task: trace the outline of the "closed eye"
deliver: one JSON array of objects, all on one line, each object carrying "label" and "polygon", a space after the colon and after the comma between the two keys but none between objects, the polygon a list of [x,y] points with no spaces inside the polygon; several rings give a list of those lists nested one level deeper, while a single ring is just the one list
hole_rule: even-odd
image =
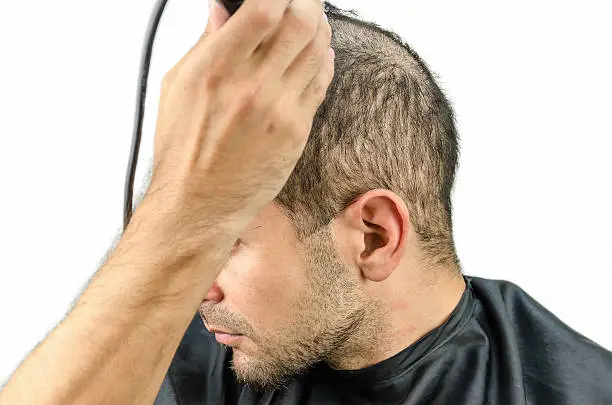
[{"label": "closed eye", "polygon": [[235,243],[233,247],[232,252],[233,253],[239,249],[237,248],[241,248],[239,247],[245,243],[239,237]]}]

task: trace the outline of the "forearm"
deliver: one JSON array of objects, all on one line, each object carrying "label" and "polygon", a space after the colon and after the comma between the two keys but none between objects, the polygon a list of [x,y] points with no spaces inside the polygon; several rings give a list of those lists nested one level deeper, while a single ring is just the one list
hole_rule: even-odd
[{"label": "forearm", "polygon": [[71,312],[30,355],[20,366],[0,394],[0,405],[152,404],[178,345],[184,333],[216,275],[230,254],[233,234],[213,226],[198,234],[198,241],[190,240],[191,245],[173,240],[178,235],[170,225],[164,233],[165,221],[152,221],[151,217],[162,215],[156,205],[145,202],[134,215],[126,233],[106,263],[97,273]]}]

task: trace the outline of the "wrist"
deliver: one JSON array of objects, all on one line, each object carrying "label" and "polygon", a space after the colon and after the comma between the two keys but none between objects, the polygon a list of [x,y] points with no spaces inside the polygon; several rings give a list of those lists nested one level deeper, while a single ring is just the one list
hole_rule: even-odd
[{"label": "wrist", "polygon": [[206,288],[200,292],[204,295],[216,277],[218,272],[231,256],[231,251],[242,230],[248,223],[246,217],[223,215],[211,205],[188,203],[184,200],[147,195],[134,213],[128,226],[111,258],[122,266],[132,266],[137,271],[148,272],[150,277],[161,279],[161,287],[165,287],[170,277],[176,285],[167,285],[175,289],[190,286],[194,288]]}]

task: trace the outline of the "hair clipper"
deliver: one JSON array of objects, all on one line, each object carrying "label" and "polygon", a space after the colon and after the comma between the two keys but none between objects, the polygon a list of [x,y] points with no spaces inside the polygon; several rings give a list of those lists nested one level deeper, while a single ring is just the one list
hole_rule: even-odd
[{"label": "hair clipper", "polygon": [[230,16],[234,14],[242,4],[243,4],[244,0],[213,0],[220,2],[226,9],[229,12]]}]

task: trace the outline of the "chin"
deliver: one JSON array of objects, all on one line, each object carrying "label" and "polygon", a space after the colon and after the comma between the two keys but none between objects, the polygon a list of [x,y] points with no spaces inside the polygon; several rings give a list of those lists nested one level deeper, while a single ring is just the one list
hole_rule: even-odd
[{"label": "chin", "polygon": [[279,374],[279,370],[268,363],[259,358],[253,357],[246,354],[239,349],[233,348],[233,354],[231,363],[231,367],[238,382],[249,387],[254,390],[260,392],[268,391],[286,388],[287,378]]}]

